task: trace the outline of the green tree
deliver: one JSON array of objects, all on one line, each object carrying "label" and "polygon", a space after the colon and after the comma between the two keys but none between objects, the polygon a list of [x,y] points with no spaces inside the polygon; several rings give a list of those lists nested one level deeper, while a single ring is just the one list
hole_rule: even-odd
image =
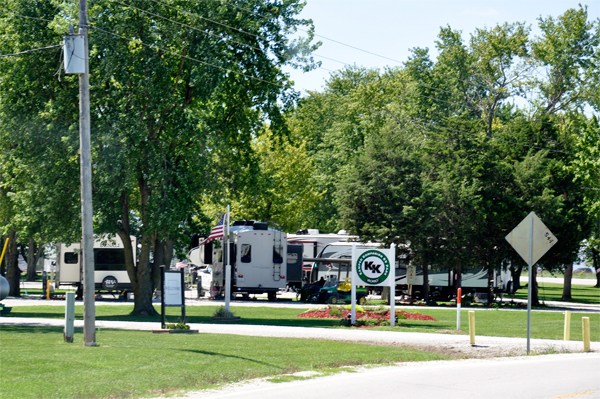
[{"label": "green tree", "polygon": [[[243,9],[219,2],[192,1],[182,5],[175,1],[148,2],[131,4],[109,0],[92,3],[89,10],[90,28],[90,71],[92,116],[94,209],[97,232],[120,234],[127,247],[126,261],[135,296],[134,314],[155,313],[151,300],[157,272],[149,267],[151,260],[169,259],[168,249],[194,228],[193,224],[205,198],[217,196],[220,188],[234,190],[251,181],[252,173],[242,170],[254,168],[251,143],[266,117],[275,122],[279,117],[278,101],[286,102],[290,97],[290,84],[280,68],[286,62],[311,67],[311,60],[304,55],[311,51],[311,33],[304,39],[293,41],[289,38],[298,26],[311,26],[309,21],[294,18],[303,6],[299,1],[288,1],[276,8],[261,0],[247,2]],[[77,132],[76,76],[64,76],[59,83],[45,83],[58,80],[42,75],[28,77],[32,85],[49,88],[30,100],[24,96],[18,79],[14,84],[15,98],[19,98],[22,106],[3,110],[10,119],[19,115],[44,116],[44,127],[54,123],[60,131]],[[78,18],[71,2],[40,2],[45,10],[44,20],[54,19],[53,24],[37,20],[23,20],[15,16],[30,2],[18,0],[5,0],[10,15],[2,21],[11,29],[5,40],[17,43],[24,31],[34,36],[42,29],[54,38],[67,31],[67,24]],[[139,227],[140,245],[139,263],[134,264],[129,237]],[[22,71],[34,70],[28,59],[15,62]],[[43,60],[39,67],[55,70],[51,60]],[[25,29],[13,29],[15,19],[25,25]],[[32,21],[40,22],[36,30],[26,24]],[[227,176],[224,188],[220,176]],[[251,13],[262,15],[258,20]]]},{"label": "green tree", "polygon": [[294,232],[301,228],[311,226],[303,226],[307,210],[313,209],[320,200],[322,195],[315,181],[313,163],[306,150],[306,140],[298,143],[287,137],[275,136],[271,130],[267,129],[252,142],[253,149],[258,159],[259,170],[257,178],[258,182],[250,190],[237,193],[238,200],[233,202],[232,211],[237,217],[271,222],[275,226],[287,232]]}]

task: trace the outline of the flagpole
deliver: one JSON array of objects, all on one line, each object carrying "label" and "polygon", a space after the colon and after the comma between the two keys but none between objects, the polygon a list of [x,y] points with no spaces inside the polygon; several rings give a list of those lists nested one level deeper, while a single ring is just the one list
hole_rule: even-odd
[{"label": "flagpole", "polygon": [[230,224],[230,207],[231,206],[227,205],[226,228],[226,259],[227,261],[225,277],[226,280],[225,285],[225,309],[228,313],[230,308],[231,286],[231,278],[230,245],[230,232],[229,228]]}]

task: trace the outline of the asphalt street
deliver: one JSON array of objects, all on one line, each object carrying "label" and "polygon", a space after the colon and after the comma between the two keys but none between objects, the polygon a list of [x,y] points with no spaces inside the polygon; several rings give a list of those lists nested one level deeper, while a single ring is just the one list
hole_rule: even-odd
[{"label": "asphalt street", "polygon": [[[335,397],[393,399],[399,398],[488,399],[504,399],[521,398],[536,399],[565,398],[600,399],[600,354],[575,354],[571,355],[547,355],[541,356],[410,363],[403,363],[393,366],[355,370],[350,372],[283,383],[274,383],[264,379],[224,387],[218,390],[208,390],[189,393],[176,399],[243,399],[304,399],[312,397],[331,398]],[[303,378],[301,374],[295,378]]]}]

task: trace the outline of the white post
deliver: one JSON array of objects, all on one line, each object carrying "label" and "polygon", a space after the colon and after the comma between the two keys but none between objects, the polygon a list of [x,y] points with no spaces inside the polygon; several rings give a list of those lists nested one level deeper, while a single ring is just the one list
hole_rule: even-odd
[{"label": "white post", "polygon": [[533,215],[530,216],[529,247],[529,256],[528,260],[529,270],[528,296],[527,315],[527,354],[530,355],[530,349],[531,315],[531,302],[533,279],[533,267],[532,263],[533,241]]},{"label": "white post", "polygon": [[391,278],[390,285],[390,326],[395,326],[395,244],[391,244],[389,252],[389,259],[391,264],[390,277]]},{"label": "white post", "polygon": [[84,56],[85,72],[79,75],[80,113],[80,158],[81,180],[81,197],[82,247],[83,253],[81,258],[83,269],[84,331],[84,347],[96,346],[95,329],[95,293],[94,266],[93,245],[94,241],[93,234],[92,182],[91,149],[91,138],[89,80],[88,22],[88,11],[87,0],[79,0],[79,33],[84,35]]},{"label": "white post", "polygon": [[356,244],[353,243],[352,245],[351,270],[352,268],[351,295],[351,325],[356,325],[356,285],[358,277],[356,271]]},{"label": "white post", "polygon": [[462,292],[462,288],[458,288],[457,293],[457,299],[456,297],[457,303],[457,325],[456,329],[458,330],[462,329],[460,328],[461,320],[461,302]]},{"label": "white post", "polygon": [[230,207],[231,206],[227,205],[227,215],[225,219],[226,221],[226,227],[225,229],[227,238],[226,239],[226,252],[227,262],[225,274],[226,283],[225,284],[225,309],[228,313],[230,309],[231,285],[231,269],[230,254],[231,256],[230,249],[230,228],[229,230],[230,222],[229,218],[230,216]]},{"label": "white post", "polygon": [[67,292],[66,296],[65,317],[64,340],[66,342],[73,343],[74,333],[75,303],[75,292]]}]

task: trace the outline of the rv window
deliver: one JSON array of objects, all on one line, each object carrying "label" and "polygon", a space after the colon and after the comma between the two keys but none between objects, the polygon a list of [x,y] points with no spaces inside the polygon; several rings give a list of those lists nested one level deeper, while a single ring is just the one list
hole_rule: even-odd
[{"label": "rv window", "polygon": [[102,248],[94,248],[94,256],[95,270],[106,271],[122,271],[126,270],[125,259],[125,254],[124,249]]},{"label": "rv window", "polygon": [[251,261],[251,245],[249,244],[242,244],[241,247],[241,262],[244,263],[250,263]]},{"label": "rv window", "polygon": [[282,246],[274,246],[273,249],[273,263],[278,264],[284,263],[283,262],[283,255],[282,257],[283,250]]},{"label": "rv window", "polygon": [[77,264],[78,262],[78,254],[73,252],[65,252],[64,257],[64,263],[67,264]]},{"label": "rv window", "polygon": [[296,253],[292,253],[288,252],[287,257],[288,264],[289,263],[297,263],[298,259],[298,254]]}]

